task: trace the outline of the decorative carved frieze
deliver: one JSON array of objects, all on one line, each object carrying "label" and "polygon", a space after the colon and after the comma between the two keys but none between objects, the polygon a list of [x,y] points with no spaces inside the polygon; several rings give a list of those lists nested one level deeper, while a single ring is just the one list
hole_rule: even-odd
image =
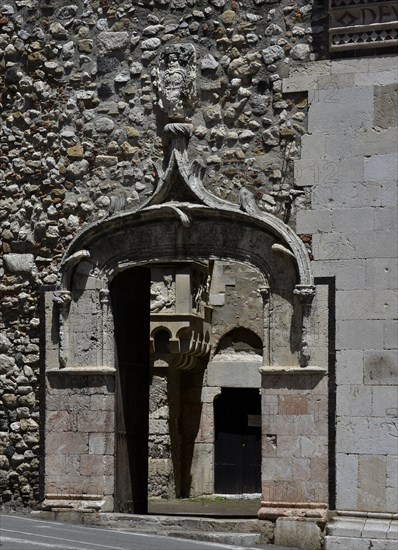
[{"label": "decorative carved frieze", "polygon": [[329,0],[329,15],[330,19],[329,32],[329,43],[331,51],[350,50],[394,46],[398,44],[398,7],[394,0],[375,1],[363,0]]}]

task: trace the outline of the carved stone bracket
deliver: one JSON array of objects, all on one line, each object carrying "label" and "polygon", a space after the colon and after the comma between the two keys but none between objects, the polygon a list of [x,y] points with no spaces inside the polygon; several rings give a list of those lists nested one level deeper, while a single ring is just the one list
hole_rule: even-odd
[{"label": "carved stone bracket", "polygon": [[300,363],[303,368],[309,364],[310,354],[310,322],[311,306],[315,293],[315,285],[296,285],[296,286],[293,292],[298,297],[302,307],[302,341]]},{"label": "carved stone bracket", "polygon": [[69,356],[69,329],[67,321],[68,320],[71,301],[71,292],[65,290],[54,291],[53,297],[53,301],[58,309],[59,319],[59,359],[61,368],[66,368]]},{"label": "carved stone bracket", "polygon": [[162,366],[183,369],[190,369],[195,367],[199,359],[204,357],[210,352],[209,335],[208,337],[211,309],[207,304],[208,295],[207,288],[208,271],[204,266],[187,266],[173,269],[169,267],[152,268],[150,335],[150,342],[151,358],[153,366],[158,367]]}]

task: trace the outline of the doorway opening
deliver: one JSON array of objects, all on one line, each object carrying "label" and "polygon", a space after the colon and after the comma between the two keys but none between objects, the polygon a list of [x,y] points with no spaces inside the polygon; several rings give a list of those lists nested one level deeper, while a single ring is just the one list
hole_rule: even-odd
[{"label": "doorway opening", "polygon": [[150,268],[135,267],[118,274],[111,283],[111,295],[117,353],[117,369],[115,393],[116,447],[115,470],[115,512],[147,514],[148,506],[148,432],[150,361],[149,352],[150,314]]},{"label": "doorway opening", "polygon": [[221,395],[216,398],[214,402],[215,436],[215,494],[230,494],[261,493],[261,397],[258,388],[222,388]]}]

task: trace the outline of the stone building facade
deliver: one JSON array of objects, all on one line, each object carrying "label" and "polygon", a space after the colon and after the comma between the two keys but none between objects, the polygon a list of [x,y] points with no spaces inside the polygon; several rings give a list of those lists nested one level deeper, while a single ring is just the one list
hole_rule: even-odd
[{"label": "stone building facade", "polygon": [[78,0],[73,3],[49,0],[9,0],[0,6],[1,125],[0,130],[0,328],[0,481],[3,506],[145,513],[149,497],[178,498],[203,495],[258,493],[259,518],[272,524],[275,543],[338,549],[397,548],[398,395],[396,301],[397,60],[392,49],[397,43],[397,14],[394,2],[279,0],[139,0]]}]

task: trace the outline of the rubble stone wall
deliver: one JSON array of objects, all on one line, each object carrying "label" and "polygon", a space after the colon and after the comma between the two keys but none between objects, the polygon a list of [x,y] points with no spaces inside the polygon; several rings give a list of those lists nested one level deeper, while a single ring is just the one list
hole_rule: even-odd
[{"label": "rubble stone wall", "polygon": [[293,159],[299,158],[301,137],[306,131],[306,93],[282,94],[282,77],[287,75],[289,66],[314,57],[312,50],[313,37],[321,32],[322,13],[314,12],[309,2],[224,1],[206,2],[191,0],[129,2],[101,0],[65,2],[29,0],[11,0],[0,3],[0,87],[1,91],[0,162],[1,193],[0,198],[1,354],[0,479],[2,500],[14,504],[38,500],[39,412],[39,290],[42,285],[56,285],[61,256],[77,231],[89,222],[139,204],[153,192],[157,176],[156,164],[163,158],[163,137],[159,131],[160,112],[154,87],[154,73],[163,47],[172,43],[193,43],[196,53],[198,102],[193,120],[195,130],[189,147],[207,162],[205,183],[218,195],[235,201],[241,183],[254,192],[259,206],[293,222],[298,208],[308,206],[305,194],[293,190]]}]

